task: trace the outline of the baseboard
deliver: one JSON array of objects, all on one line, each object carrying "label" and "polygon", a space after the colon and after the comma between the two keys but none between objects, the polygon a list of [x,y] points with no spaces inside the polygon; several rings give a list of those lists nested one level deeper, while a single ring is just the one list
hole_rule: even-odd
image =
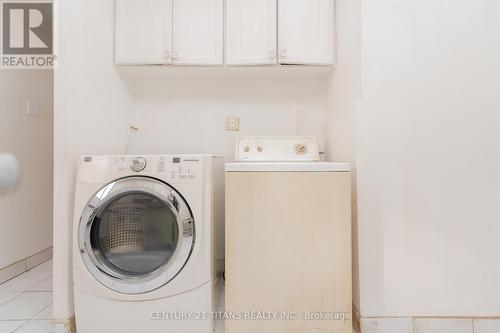
[{"label": "baseboard", "polygon": [[353,328],[355,333],[361,333],[361,319],[358,311],[356,307],[353,305],[352,315],[353,321]]},{"label": "baseboard", "polygon": [[53,324],[55,328],[55,332],[66,333],[76,333],[76,325],[75,318],[73,315],[70,319],[63,321],[56,320],[52,321],[52,325]]},{"label": "baseboard", "polygon": [[500,332],[500,317],[469,317],[465,316],[457,317],[429,317],[363,317],[359,318],[360,324],[360,333],[433,333],[437,332],[442,333],[483,333]]},{"label": "baseboard", "polygon": [[51,259],[53,255],[53,248],[51,247],[41,251],[33,255],[23,259],[15,263],[4,268],[0,269],[0,284],[1,284],[29,270]]}]

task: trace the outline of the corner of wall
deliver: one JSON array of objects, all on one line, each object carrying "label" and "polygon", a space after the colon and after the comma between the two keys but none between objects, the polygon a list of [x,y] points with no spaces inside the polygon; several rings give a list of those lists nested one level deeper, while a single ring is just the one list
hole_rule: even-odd
[{"label": "corner of wall", "polygon": [[[361,98],[361,0],[337,0],[336,4],[337,68],[326,80],[326,126],[325,130],[326,142],[325,151],[327,155],[327,159],[331,161],[356,163],[356,107]],[[354,308],[359,312],[361,304],[359,292],[359,270],[357,233],[357,197],[356,168],[353,166],[352,197],[352,236],[353,276],[353,298]]]}]

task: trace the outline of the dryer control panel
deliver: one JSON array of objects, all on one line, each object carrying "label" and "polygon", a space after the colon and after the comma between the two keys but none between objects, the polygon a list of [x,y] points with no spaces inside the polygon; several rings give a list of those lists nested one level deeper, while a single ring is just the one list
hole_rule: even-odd
[{"label": "dryer control panel", "polygon": [[[161,175],[167,175],[167,177],[174,180],[177,179],[181,180],[184,179],[194,179],[199,177],[201,173],[201,162],[199,158],[192,157],[164,156],[137,156],[133,157],[117,157],[117,162],[120,170],[128,169],[139,174],[143,171],[157,173]],[[128,163],[130,167],[126,167]]]},{"label": "dryer control panel", "polygon": [[112,179],[130,176],[147,176],[154,177],[169,182],[197,182],[204,181],[207,175],[205,170],[206,162],[212,158],[207,155],[138,155],[134,156],[118,155],[113,155],[109,156],[83,156],[79,164],[79,170],[78,174],[79,182],[104,182]]},{"label": "dryer control panel", "polygon": [[267,161],[271,162],[284,161],[320,161],[319,148],[315,137],[305,137],[299,136],[297,137],[238,137],[236,145],[235,161]]}]

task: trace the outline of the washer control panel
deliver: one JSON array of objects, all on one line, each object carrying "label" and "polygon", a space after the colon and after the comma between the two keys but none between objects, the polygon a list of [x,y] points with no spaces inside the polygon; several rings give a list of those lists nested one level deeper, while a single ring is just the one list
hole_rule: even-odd
[{"label": "washer control panel", "polygon": [[272,162],[277,161],[320,161],[319,150],[315,137],[238,137],[236,145],[235,161],[268,161]]}]

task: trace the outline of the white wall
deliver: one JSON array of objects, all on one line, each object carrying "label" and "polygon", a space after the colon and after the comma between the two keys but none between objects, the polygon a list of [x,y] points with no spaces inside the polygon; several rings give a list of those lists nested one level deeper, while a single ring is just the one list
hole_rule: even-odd
[{"label": "white wall", "polygon": [[226,80],[200,78],[167,80],[156,75],[131,75],[127,71],[117,69],[113,64],[114,0],[58,0],[58,33],[59,47],[57,52],[60,62],[55,74],[55,178],[54,254],[55,258],[54,275],[54,314],[56,319],[64,321],[73,315],[71,276],[71,226],[73,222],[73,211],[75,164],[77,156],[83,154],[124,154],[127,138],[127,130],[130,125],[138,127],[140,131],[131,134],[128,152],[132,154],[165,153],[208,153],[221,154],[228,160],[232,160],[234,139],[238,133],[225,132],[225,116],[241,116],[241,134],[262,135],[317,135],[321,140],[324,123],[325,90],[320,80],[274,80],[267,77],[248,79],[234,78]]},{"label": "white wall", "polygon": [[[0,152],[13,154],[18,158],[21,170],[21,180],[17,191],[0,196],[0,269],[39,252],[52,246],[52,147],[53,93],[52,84],[53,80],[52,71],[0,70]],[[41,108],[41,116],[28,116],[26,111],[26,100],[37,100]]]},{"label": "white wall", "polygon": [[73,314],[71,262],[71,237],[73,218],[74,182],[78,155],[89,154],[116,154],[123,153],[125,149],[127,130],[133,117],[130,110],[127,89],[113,65],[113,44],[114,22],[113,18],[114,0],[61,0],[56,2],[57,8],[58,67],[54,72],[54,172],[56,176],[54,180],[54,302],[53,309],[55,318],[63,321],[69,319]]},{"label": "white wall", "polygon": [[336,31],[337,41],[336,45],[337,65],[335,72],[326,80],[327,106],[326,151],[328,160],[339,162],[349,162],[353,164],[352,201],[353,206],[352,213],[352,237],[353,245],[352,249],[353,271],[353,302],[356,308],[359,308],[359,283],[357,233],[356,181],[356,160],[355,156],[356,140],[356,109],[361,97],[361,0],[336,0]]},{"label": "white wall", "polygon": [[[127,127],[132,124],[141,129],[131,137],[130,153],[215,152],[231,159],[233,134],[224,131],[224,116],[237,114],[242,120],[242,134],[309,134],[321,136],[328,131],[327,149],[331,160],[357,160],[359,211],[359,309],[362,316],[419,316],[498,315],[500,269],[497,264],[499,226],[497,222],[500,181],[499,166],[500,139],[498,133],[500,122],[498,87],[500,83],[500,47],[499,22],[495,18],[500,8],[497,0],[363,0],[362,102],[356,112],[355,104],[360,94],[359,5],[359,1],[339,0],[339,62],[335,75],[327,81],[328,89],[313,81],[270,82],[266,79],[219,81],[183,80],[172,82],[156,79],[149,83],[127,77],[113,67],[113,0],[59,0],[60,68],[56,71],[55,168],[55,316],[66,320],[72,313],[70,262],[70,234],[75,158],[80,154],[124,152]],[[327,94],[328,119],[323,118],[323,94]]]},{"label": "white wall", "polygon": [[[316,135],[322,143],[322,128],[324,120],[324,90],[322,82],[318,80],[248,79],[227,79],[181,80],[154,80],[130,82],[129,86],[135,118],[134,124],[140,130],[131,136],[130,145],[130,152],[134,154],[161,153],[210,153],[224,156],[227,161],[233,161],[235,138],[239,135]],[[225,132],[225,118],[229,116],[240,117],[240,132]]]},{"label": "white wall", "polygon": [[357,142],[361,316],[500,316],[500,267],[498,263],[500,225],[498,221],[500,196],[500,33],[500,2],[496,0],[363,0],[363,103],[359,113]]}]

